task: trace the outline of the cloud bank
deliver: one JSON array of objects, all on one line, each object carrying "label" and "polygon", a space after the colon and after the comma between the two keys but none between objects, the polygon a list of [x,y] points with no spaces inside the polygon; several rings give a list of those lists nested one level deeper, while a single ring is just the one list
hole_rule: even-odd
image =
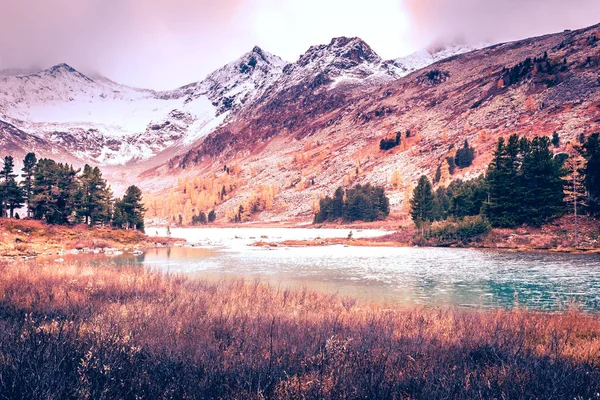
[{"label": "cloud bank", "polygon": [[422,48],[437,40],[453,40],[459,37],[469,41],[499,42],[591,25],[600,22],[600,0],[369,0],[154,0],[0,0],[2,20],[0,24],[0,68],[45,68],[63,61],[86,73],[98,72],[116,81],[134,86],[168,89],[202,79],[213,70],[237,58],[257,45],[292,62],[311,45],[327,43],[335,36],[360,36],[385,58],[394,58]]},{"label": "cloud bank", "polygon": [[503,0],[499,1],[477,0],[406,0],[405,6],[412,24],[411,41],[425,45],[432,40],[461,38],[473,42],[484,42],[497,43],[562,31],[566,29],[576,29],[600,23],[600,1],[596,0]]}]

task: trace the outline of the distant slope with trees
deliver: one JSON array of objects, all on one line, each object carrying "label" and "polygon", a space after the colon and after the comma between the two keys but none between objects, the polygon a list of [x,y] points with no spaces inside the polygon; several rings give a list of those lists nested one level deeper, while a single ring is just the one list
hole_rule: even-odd
[{"label": "distant slope with trees", "polygon": [[[584,213],[594,220],[600,217],[600,134],[595,133],[581,140],[580,145],[570,145],[571,152],[554,154],[551,147],[559,140],[543,136],[530,139],[513,134],[506,141],[499,137],[493,157],[484,176],[468,181],[455,180],[447,186],[441,185],[435,191],[428,176],[421,176],[411,199],[411,217],[425,239],[434,238],[443,243],[468,241],[486,234],[490,228],[514,228],[520,226],[540,227],[566,214],[573,213],[575,226],[574,238],[577,243],[577,216]],[[432,227],[434,221],[445,222]]]}]

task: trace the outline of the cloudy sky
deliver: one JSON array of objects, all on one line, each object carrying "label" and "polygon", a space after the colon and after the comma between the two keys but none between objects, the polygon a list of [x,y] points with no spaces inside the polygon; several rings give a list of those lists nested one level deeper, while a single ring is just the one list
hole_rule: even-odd
[{"label": "cloudy sky", "polygon": [[327,43],[335,36],[360,36],[385,59],[395,58],[425,47],[433,41],[460,38],[470,41],[500,42],[600,23],[600,0],[296,0],[0,0],[0,69],[22,67],[46,67],[63,62],[88,73],[99,72],[121,83],[157,89],[169,89],[204,78],[207,74],[248,51],[256,45],[289,61],[295,61],[310,45]]}]

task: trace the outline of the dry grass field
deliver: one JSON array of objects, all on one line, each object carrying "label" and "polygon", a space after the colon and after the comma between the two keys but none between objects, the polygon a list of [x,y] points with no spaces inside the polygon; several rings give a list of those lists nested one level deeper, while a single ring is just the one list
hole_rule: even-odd
[{"label": "dry grass field", "polygon": [[248,282],[207,283],[148,271],[140,268],[11,262],[0,264],[0,399],[132,399],[191,398],[259,399],[263,398],[334,399],[379,398],[386,399],[489,398],[596,399],[600,390],[600,318],[574,312],[552,314],[498,310],[484,312],[453,309],[428,309],[362,304],[350,299],[302,290],[289,290]]}]

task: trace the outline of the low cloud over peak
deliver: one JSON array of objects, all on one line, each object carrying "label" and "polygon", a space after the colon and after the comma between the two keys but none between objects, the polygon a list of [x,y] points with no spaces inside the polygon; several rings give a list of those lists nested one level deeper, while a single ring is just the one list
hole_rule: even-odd
[{"label": "low cloud over peak", "polygon": [[203,79],[208,73],[237,58],[256,44],[267,51],[293,62],[310,46],[329,42],[333,36],[359,36],[384,58],[395,58],[426,47],[436,40],[453,41],[459,38],[472,42],[492,42],[505,41],[590,25],[600,22],[600,0],[424,0],[312,0],[84,0],[0,0],[2,19],[0,26],[0,70],[14,68],[29,70],[32,66],[44,68],[64,62],[87,74],[100,73],[116,81],[134,86],[167,89]]}]

